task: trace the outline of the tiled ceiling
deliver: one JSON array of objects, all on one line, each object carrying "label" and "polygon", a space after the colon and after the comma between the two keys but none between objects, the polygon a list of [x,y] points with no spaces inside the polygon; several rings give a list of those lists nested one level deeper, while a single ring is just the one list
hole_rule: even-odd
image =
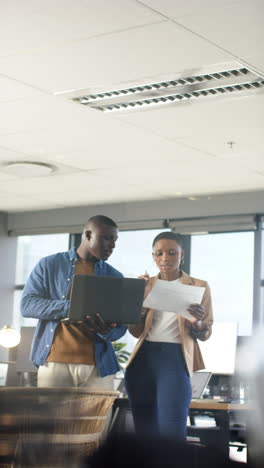
[{"label": "tiled ceiling", "polygon": [[[1,4],[0,34],[0,211],[15,212],[127,201],[146,200],[230,192],[244,192],[264,189],[264,88],[235,95],[205,98],[139,111],[130,111],[105,114],[72,101],[72,94],[95,93],[227,69],[246,67],[264,78],[264,31],[263,26],[264,2],[260,0],[188,0],[96,0],[47,0],[43,2],[39,0],[12,0]],[[6,163],[14,161],[28,161],[45,162],[57,166],[57,171],[48,176],[31,177],[9,174],[6,170]]]}]

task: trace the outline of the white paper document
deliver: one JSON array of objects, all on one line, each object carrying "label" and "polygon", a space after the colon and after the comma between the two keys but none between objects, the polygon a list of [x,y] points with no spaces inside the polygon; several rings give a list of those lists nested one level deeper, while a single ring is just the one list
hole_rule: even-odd
[{"label": "white paper document", "polygon": [[154,286],[144,301],[143,306],[149,308],[161,311],[173,312],[186,318],[192,322],[197,321],[186,309],[192,304],[201,303],[205,288],[196,286],[186,285],[176,281],[171,281],[157,280]]}]

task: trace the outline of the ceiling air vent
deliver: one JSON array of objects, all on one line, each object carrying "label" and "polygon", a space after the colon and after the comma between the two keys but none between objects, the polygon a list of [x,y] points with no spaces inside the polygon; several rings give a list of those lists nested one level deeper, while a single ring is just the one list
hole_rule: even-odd
[{"label": "ceiling air vent", "polygon": [[260,76],[246,68],[240,68],[192,76],[173,80],[165,81],[127,88],[114,90],[74,97],[73,100],[103,112],[125,111],[158,105],[174,103],[185,100],[195,99],[201,97],[222,95],[244,91],[253,90],[264,87],[264,79]]}]

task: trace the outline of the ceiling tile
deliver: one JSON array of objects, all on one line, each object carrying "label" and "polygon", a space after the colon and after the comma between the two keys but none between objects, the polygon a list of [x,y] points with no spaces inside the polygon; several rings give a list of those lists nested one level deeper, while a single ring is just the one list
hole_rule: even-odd
[{"label": "ceiling tile", "polygon": [[77,119],[83,119],[85,125],[103,119],[98,112],[92,111],[88,109],[84,113],[84,109],[73,102],[56,96],[47,95],[38,97],[31,97],[26,101],[8,102],[2,103],[1,108],[2,113],[5,117],[1,123],[0,131],[0,135],[11,134],[18,132],[50,128],[55,130],[56,127],[65,128],[77,125]]},{"label": "ceiling tile", "polygon": [[180,18],[186,16],[193,16],[200,15],[202,11],[203,13],[218,14],[218,10],[222,10],[228,6],[240,4],[248,0],[222,0],[221,3],[217,0],[199,0],[199,2],[196,0],[143,0],[143,3],[153,9],[153,11],[156,11],[172,19]]},{"label": "ceiling tile", "polygon": [[13,79],[0,75],[0,102],[5,102],[26,99],[36,96],[43,94],[41,91],[32,87],[19,82]]},{"label": "ceiling tile", "polygon": [[0,169],[0,181],[1,183],[7,181],[12,181],[16,180],[16,177],[14,175],[8,174],[5,173],[1,171],[1,167]]},{"label": "ceiling tile", "polygon": [[101,0],[55,0],[47,0],[43,2],[39,0],[28,0],[24,3],[19,0],[2,1],[0,21],[0,55],[18,55],[25,52],[49,47],[54,48],[68,41],[81,39],[147,24],[160,20],[159,16],[149,9],[131,0],[113,0],[109,1]]},{"label": "ceiling tile", "polygon": [[243,58],[245,64],[247,64],[255,69],[255,70],[260,72],[263,78],[264,76],[264,53],[261,55],[256,55],[248,56]]},{"label": "ceiling tile", "polygon": [[[175,142],[167,140],[151,131],[146,131],[143,126],[136,126],[127,121],[116,120],[109,115],[102,114],[96,111],[91,111],[85,108],[76,108],[78,112],[68,116],[68,121],[61,111],[54,106],[46,106],[42,112],[42,119],[45,115],[45,124],[52,126],[48,129],[12,133],[12,121],[10,117],[10,134],[2,135],[1,140],[2,145],[10,150],[19,152],[24,159],[27,154],[27,159],[41,161],[46,159],[55,164],[62,164],[81,169],[97,169],[133,165],[137,162],[140,164],[144,159],[152,163],[160,160],[161,153],[167,161],[174,159],[175,155],[179,158],[201,157],[198,152]],[[10,153],[9,158],[5,154],[5,160],[16,158],[16,153]],[[17,123],[25,126],[25,122],[18,118]],[[30,121],[34,125],[33,112],[31,112]],[[48,121],[49,111],[53,111],[52,118]],[[67,106],[63,104],[62,108],[67,114]],[[36,118],[36,125],[44,124]],[[14,116],[14,127],[16,122]]]},{"label": "ceiling tile", "polygon": [[46,199],[48,203],[51,199],[60,204],[63,204],[65,207],[70,206],[76,206],[77,203],[79,207],[80,206],[102,203],[109,203],[118,202],[122,199],[123,202],[139,200],[143,200],[159,198],[163,195],[157,190],[156,191],[154,187],[145,189],[144,191],[139,191],[138,187],[127,185],[126,189],[126,193],[124,194],[122,187],[114,186],[111,183],[111,190],[108,191],[108,187],[104,187],[104,191],[102,191],[102,187],[98,186],[93,188],[87,193],[75,191],[64,194],[60,192],[55,192]]},{"label": "ceiling tile", "polygon": [[[224,98],[201,99],[139,112],[105,114],[71,102],[69,92],[78,89],[94,92],[139,84],[177,78],[227,67],[250,65],[264,72],[264,54],[261,49],[263,39],[262,14],[264,7],[263,0],[191,0],[187,2],[182,0],[97,0],[48,0],[44,3],[39,0],[10,0],[2,5],[0,23],[0,211],[23,211],[92,204],[168,198],[178,196],[257,190],[264,188],[264,95],[263,90]],[[57,165],[59,170],[48,177],[24,179],[8,175],[2,167],[5,162],[16,160],[47,162]]]},{"label": "ceiling tile", "polygon": [[15,160],[18,156],[18,158],[23,157],[23,153],[22,153],[18,151],[13,151],[3,146],[0,146],[0,161],[4,161]]},{"label": "ceiling tile", "polygon": [[[263,21],[264,11],[264,4],[262,0],[257,0],[243,1],[233,4],[232,3],[224,8],[220,8],[218,10],[206,11],[202,11],[198,14],[181,18],[177,18],[177,23],[182,25],[195,33],[234,55],[238,57],[242,58],[248,55],[253,55],[261,46],[263,49],[264,37]],[[219,4],[220,7],[223,5]]]},{"label": "ceiling tile", "polygon": [[[6,196],[0,192],[0,211],[7,212],[15,212],[20,211],[22,212],[27,211],[31,211],[46,209],[50,207],[50,204],[44,199],[40,199],[40,197],[30,198],[31,197],[12,196],[11,198],[10,194],[6,194]],[[57,203],[53,201],[52,206],[53,209],[62,208],[66,205]]]},{"label": "ceiling tile", "polygon": [[49,193],[58,191],[58,185],[61,192],[67,191],[74,187],[78,188],[82,185],[84,191],[89,185],[89,180],[92,184],[92,178],[93,176],[89,173],[79,173],[58,175],[55,173],[48,177],[37,177],[31,178],[17,179],[11,183],[12,182],[3,182],[1,185],[1,190],[7,193],[12,193],[16,195],[22,192],[23,196],[30,195],[38,195],[41,199],[41,194],[45,194],[48,190]]},{"label": "ceiling tile", "polygon": [[179,72],[189,69],[194,71],[198,68],[214,63],[227,61],[230,56],[189,31],[168,21],[159,24],[155,24],[95,38],[76,42],[63,47],[52,48],[32,54],[4,58],[0,59],[0,72],[34,86],[54,92],[63,92],[75,89],[90,88],[101,86],[108,88],[110,86],[120,86],[124,82],[146,79],[155,79],[163,75]]},{"label": "ceiling tile", "polygon": [[137,126],[143,127],[165,138],[173,139],[187,145],[192,146],[196,140],[203,141],[203,151],[211,151],[211,148],[207,147],[207,142],[220,137],[224,143],[231,140],[238,141],[242,138],[242,141],[259,140],[260,144],[263,145],[263,134],[262,130],[264,118],[264,92],[262,91],[256,94],[240,97],[238,95],[222,99],[221,97],[200,99],[196,101],[187,101],[177,104],[158,108],[143,112],[132,112],[123,115],[119,114],[119,118],[129,122]]}]

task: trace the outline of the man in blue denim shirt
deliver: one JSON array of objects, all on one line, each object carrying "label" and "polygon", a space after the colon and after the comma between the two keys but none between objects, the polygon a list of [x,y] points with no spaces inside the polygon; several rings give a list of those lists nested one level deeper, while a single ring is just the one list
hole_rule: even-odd
[{"label": "man in blue denim shirt", "polygon": [[45,387],[88,387],[113,389],[113,375],[120,369],[115,355],[111,341],[118,339],[126,332],[126,327],[107,323],[99,316],[92,320],[87,310],[87,320],[77,323],[62,320],[68,316],[72,281],[75,274],[93,274],[99,276],[122,276],[122,274],[105,262],[113,251],[118,235],[118,229],[114,221],[107,217],[99,215],[90,218],[84,229],[81,243],[77,250],[72,249],[67,252],[61,252],[41,259],[32,272],[24,289],[21,304],[21,309],[23,317],[30,317],[39,319],[32,345],[31,358],[35,365],[39,367],[38,376],[38,386]]}]

